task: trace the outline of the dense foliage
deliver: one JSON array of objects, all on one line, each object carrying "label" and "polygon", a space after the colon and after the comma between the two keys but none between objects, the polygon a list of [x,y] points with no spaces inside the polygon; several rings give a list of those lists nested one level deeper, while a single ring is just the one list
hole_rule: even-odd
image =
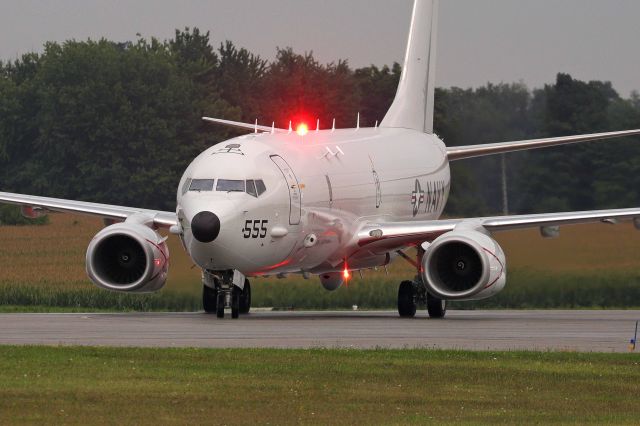
[{"label": "dense foliage", "polygon": [[20,207],[13,205],[0,205],[0,226],[9,226],[16,225],[20,226],[33,225],[45,225],[49,223],[49,216],[46,215],[38,218],[33,219],[25,217],[21,212]]},{"label": "dense foliage", "polygon": [[[329,127],[334,116],[339,127],[353,127],[357,112],[361,112],[363,125],[371,126],[383,117],[392,100],[401,70],[399,65],[351,69],[346,61],[320,65],[310,52],[301,56],[290,49],[279,49],[275,61],[266,61],[228,42],[216,49],[211,46],[208,33],[187,29],[164,42],[142,39],[127,43],[116,43],[105,40],[46,44],[43,54],[27,54],[12,63],[0,63],[0,190],[155,208],[173,209],[174,189],[184,168],[199,151],[233,135],[229,130],[201,123],[200,116],[207,115],[251,122],[257,117],[262,123],[288,127],[289,120],[314,122],[319,117],[322,127]],[[640,127],[640,95],[623,100],[607,82],[582,82],[560,73],[555,83],[533,91],[520,84],[489,84],[477,89],[439,89],[436,93],[436,131],[449,146]],[[591,144],[507,155],[510,208],[512,212],[528,212],[640,205],[640,144],[636,141]],[[448,215],[476,215],[501,211],[500,156],[454,163],[453,189]]]}]

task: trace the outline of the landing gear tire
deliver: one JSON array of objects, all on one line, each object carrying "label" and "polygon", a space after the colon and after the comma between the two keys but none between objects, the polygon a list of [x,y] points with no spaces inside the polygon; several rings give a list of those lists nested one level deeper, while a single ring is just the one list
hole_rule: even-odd
[{"label": "landing gear tire", "polygon": [[242,291],[241,289],[235,286],[233,286],[231,293],[231,310],[232,318],[236,320],[239,316],[240,312],[240,302]]},{"label": "landing gear tire", "polygon": [[250,310],[251,304],[251,288],[249,280],[245,278],[244,288],[240,295],[240,314],[248,314]]},{"label": "landing gear tire", "polygon": [[217,299],[216,314],[217,318],[224,318],[225,298],[225,294],[223,291],[217,290]]},{"label": "landing gear tire", "polygon": [[435,319],[443,318],[446,313],[446,301],[438,298],[427,293],[427,310],[430,318]]},{"label": "landing gear tire", "polygon": [[416,290],[413,282],[409,281],[402,281],[399,287],[398,294],[398,312],[400,317],[407,318],[411,318],[415,316],[417,308],[416,301]]},{"label": "landing gear tire", "polygon": [[215,313],[217,306],[217,290],[209,287],[203,284],[203,293],[202,297],[203,307],[205,313],[210,314]]}]

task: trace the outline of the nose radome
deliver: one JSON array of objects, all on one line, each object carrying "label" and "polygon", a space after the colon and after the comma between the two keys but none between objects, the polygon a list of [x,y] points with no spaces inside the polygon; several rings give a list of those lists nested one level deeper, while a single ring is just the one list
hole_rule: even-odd
[{"label": "nose radome", "polygon": [[202,243],[208,243],[214,241],[220,232],[220,220],[217,215],[209,211],[203,211],[196,214],[193,218],[191,224],[191,230],[193,235],[196,240]]}]

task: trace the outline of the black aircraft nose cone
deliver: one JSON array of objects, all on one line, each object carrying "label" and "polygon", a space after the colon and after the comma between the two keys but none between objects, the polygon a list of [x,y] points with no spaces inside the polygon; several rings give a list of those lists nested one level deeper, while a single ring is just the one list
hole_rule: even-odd
[{"label": "black aircraft nose cone", "polygon": [[214,241],[220,232],[220,221],[217,215],[208,211],[202,211],[194,216],[191,223],[192,234],[196,240],[202,243],[208,243]]}]

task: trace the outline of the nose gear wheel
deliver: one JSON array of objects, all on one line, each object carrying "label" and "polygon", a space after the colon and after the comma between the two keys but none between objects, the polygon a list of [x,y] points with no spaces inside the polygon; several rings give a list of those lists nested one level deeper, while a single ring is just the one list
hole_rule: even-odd
[{"label": "nose gear wheel", "polygon": [[203,285],[203,293],[202,297],[203,303],[203,308],[206,314],[212,314],[216,312],[217,306],[217,290],[213,288],[208,287],[207,285]]}]

